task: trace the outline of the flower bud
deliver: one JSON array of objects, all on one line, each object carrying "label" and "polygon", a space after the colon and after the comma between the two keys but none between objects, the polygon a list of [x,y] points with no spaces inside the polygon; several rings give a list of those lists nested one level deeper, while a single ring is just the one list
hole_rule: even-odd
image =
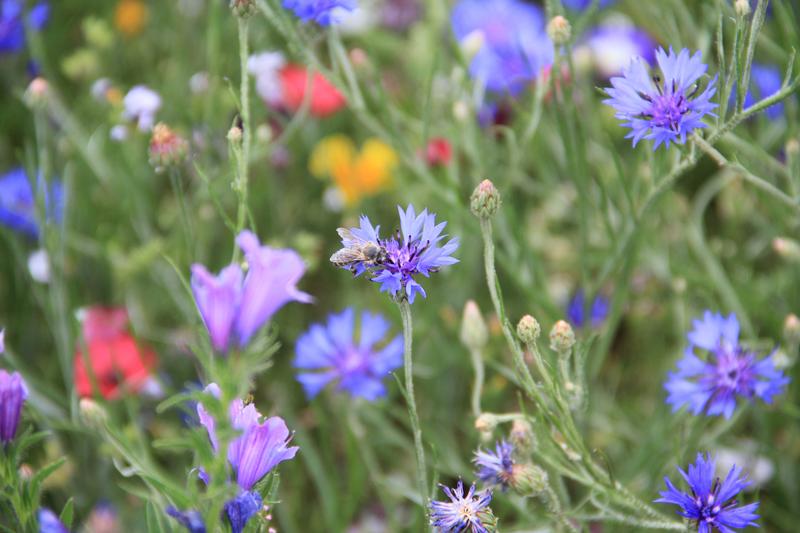
[{"label": "flower bud", "polygon": [[534,344],[539,337],[541,332],[541,326],[536,319],[530,315],[524,315],[517,324],[517,335],[524,344]]},{"label": "flower bud", "polygon": [[479,30],[474,30],[468,34],[460,41],[459,45],[465,61],[466,63],[470,63],[483,46],[485,42],[485,37],[483,31]]},{"label": "flower bud", "polygon": [[797,157],[800,153],[800,140],[795,138],[791,138],[786,142],[785,147],[785,152],[788,157]]},{"label": "flower bud", "polygon": [[176,165],[183,161],[188,152],[188,142],[183,138],[172,130],[165,123],[159,123],[154,127],[149,147],[149,161],[157,170]]},{"label": "flower bud", "polygon": [[560,46],[565,44],[570,40],[571,34],[571,26],[568,20],[564,17],[560,15],[557,15],[550,20],[546,29],[548,35],[556,46]]},{"label": "flower bud", "polygon": [[246,18],[252,15],[256,12],[256,5],[255,0],[230,0],[230,7],[234,14],[242,18]]},{"label": "flower bud", "polygon": [[786,341],[790,343],[800,343],[800,318],[792,313],[787,315],[784,322],[784,329],[783,331]]},{"label": "flower bud", "polygon": [[82,398],[79,403],[79,411],[81,419],[86,426],[98,430],[102,429],[104,427],[108,417],[106,410],[99,404],[91,398]]},{"label": "flower bud", "polygon": [[475,419],[475,428],[481,435],[485,439],[491,438],[492,433],[497,426],[498,422],[496,415],[489,413],[483,413]]},{"label": "flower bud", "polygon": [[497,523],[498,521],[491,508],[489,507],[485,507],[477,512],[476,515],[484,529],[488,533],[497,533]]},{"label": "flower bud", "polygon": [[241,128],[235,125],[230,128],[227,134],[227,139],[231,144],[235,145],[239,145],[242,141],[243,133]]},{"label": "flower bud", "polygon": [[510,477],[510,484],[513,490],[522,495],[538,495],[546,492],[548,485],[548,475],[546,471],[536,465],[530,464],[515,464],[512,468],[512,473]]},{"label": "flower bud", "polygon": [[0,369],[0,398],[2,398],[2,407],[0,410],[0,444],[5,444],[14,440],[22,412],[23,406],[28,395],[28,391],[22,376],[17,372],[10,373],[3,369]]},{"label": "flower bud", "polygon": [[41,77],[36,77],[31,81],[26,90],[24,96],[25,102],[31,107],[35,107],[43,105],[46,101],[49,88],[47,80]]},{"label": "flower bud", "polygon": [[800,243],[792,239],[782,237],[773,238],[772,244],[773,250],[781,257],[793,261],[800,261]]},{"label": "flower bud", "polygon": [[529,453],[535,448],[535,435],[532,426],[527,420],[521,419],[515,419],[512,423],[511,429],[509,435],[509,441],[520,453],[525,454]]},{"label": "flower bud", "polygon": [[475,301],[470,300],[466,302],[464,309],[460,334],[460,339],[464,346],[472,350],[479,350],[487,344],[488,340],[488,328]]},{"label": "flower bud", "polygon": [[496,213],[501,204],[501,198],[499,192],[490,180],[485,179],[476,187],[471,196],[470,203],[470,207],[473,214],[479,218],[488,219]]},{"label": "flower bud", "polygon": [[560,355],[567,355],[574,345],[576,341],[574,332],[570,324],[563,320],[559,320],[552,328],[549,335],[551,349],[558,353]]},{"label": "flower bud", "polygon": [[735,0],[734,5],[734,11],[738,17],[744,17],[748,16],[751,12],[750,0]]}]

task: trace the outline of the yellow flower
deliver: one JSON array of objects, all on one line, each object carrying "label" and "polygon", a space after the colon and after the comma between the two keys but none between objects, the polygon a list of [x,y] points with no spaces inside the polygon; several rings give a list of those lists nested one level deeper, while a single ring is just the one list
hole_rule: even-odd
[{"label": "yellow flower", "polygon": [[121,0],[117,5],[115,10],[114,19],[115,26],[121,33],[127,37],[131,37],[136,35],[141,32],[147,20],[148,14],[147,6],[140,0]]},{"label": "yellow flower", "polygon": [[312,175],[321,178],[329,177],[339,190],[346,205],[351,206],[358,204],[363,197],[376,195],[391,184],[391,176],[399,161],[397,154],[390,146],[375,138],[367,139],[358,152],[352,140],[343,135],[332,135],[322,139],[314,148],[309,159],[309,169]]}]

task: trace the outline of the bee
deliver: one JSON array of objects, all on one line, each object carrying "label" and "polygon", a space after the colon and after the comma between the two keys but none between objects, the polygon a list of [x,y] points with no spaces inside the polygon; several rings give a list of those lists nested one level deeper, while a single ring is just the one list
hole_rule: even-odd
[{"label": "bee", "polygon": [[331,263],[340,268],[349,268],[351,271],[355,271],[356,265],[360,263],[366,268],[374,267],[383,263],[386,259],[386,251],[384,247],[376,242],[364,240],[357,237],[348,229],[344,228],[338,228],[337,232],[343,240],[348,240],[353,242],[348,246],[344,247],[333,254],[330,258]]}]

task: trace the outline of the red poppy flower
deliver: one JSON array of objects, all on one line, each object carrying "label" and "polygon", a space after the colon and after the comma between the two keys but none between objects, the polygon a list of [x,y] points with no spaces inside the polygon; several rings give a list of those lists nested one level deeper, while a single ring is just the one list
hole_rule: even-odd
[{"label": "red poppy flower", "polygon": [[[156,357],[153,351],[145,347],[141,347],[133,337],[124,330],[127,324],[127,312],[123,309],[94,307],[87,310],[83,323],[83,344],[79,344],[76,349],[74,363],[75,382],[78,394],[82,397],[91,397],[93,393],[92,380],[86,364],[88,358],[99,392],[107,399],[117,398],[122,391],[138,392],[146,384],[156,363]],[[85,345],[88,354],[84,354],[82,350]]]},{"label": "red poppy flower", "polygon": [[425,160],[429,166],[445,166],[449,164],[452,158],[452,148],[447,138],[437,137],[429,140],[425,150]]},{"label": "red poppy flower", "polygon": [[[310,106],[309,110],[312,115],[319,117],[327,117],[340,109],[347,103],[345,98],[321,73],[315,72],[312,79],[311,87]],[[280,74],[283,96],[283,104],[289,111],[297,111],[302,105],[305,99],[308,71],[304,66],[290,64],[281,69]]]}]

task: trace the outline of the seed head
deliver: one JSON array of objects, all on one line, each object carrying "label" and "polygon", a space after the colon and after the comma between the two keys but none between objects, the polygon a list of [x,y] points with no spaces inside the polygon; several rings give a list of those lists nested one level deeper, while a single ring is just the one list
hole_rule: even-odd
[{"label": "seed head", "polygon": [[35,77],[30,83],[25,93],[24,97],[27,104],[31,107],[36,107],[45,104],[49,87],[47,80],[41,77]]},{"label": "seed head", "polygon": [[485,179],[476,187],[471,196],[470,206],[473,214],[480,218],[487,219],[493,216],[501,205],[501,198],[499,192],[490,180]]},{"label": "seed head", "polygon": [[79,411],[81,419],[85,425],[96,430],[100,430],[104,427],[108,417],[106,410],[94,400],[90,398],[82,398],[79,403]]},{"label": "seed head", "polygon": [[183,161],[187,155],[189,146],[187,141],[179,135],[173,131],[170,127],[163,123],[159,123],[154,127],[149,147],[149,158],[150,162],[157,170],[176,165]]},{"label": "seed head", "polygon": [[242,141],[243,133],[241,128],[235,125],[229,129],[227,135],[227,139],[231,144],[235,145],[239,145]]}]

